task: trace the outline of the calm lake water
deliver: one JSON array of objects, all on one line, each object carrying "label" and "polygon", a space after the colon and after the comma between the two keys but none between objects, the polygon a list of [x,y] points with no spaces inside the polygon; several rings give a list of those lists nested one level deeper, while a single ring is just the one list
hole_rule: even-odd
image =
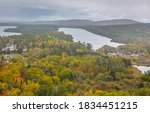
[{"label": "calm lake water", "polygon": [[4,32],[5,29],[10,28],[16,28],[16,26],[0,26],[0,36],[8,36],[17,35],[21,35],[21,33],[16,33],[8,32]]},{"label": "calm lake water", "polygon": [[114,47],[116,47],[120,45],[124,45],[123,44],[112,42],[111,43],[111,39],[103,36],[97,35],[95,34],[82,29],[72,28],[59,28],[58,32],[59,31],[63,31],[65,34],[69,34],[73,36],[71,37],[73,37],[75,42],[79,42],[78,41],[92,44],[94,50],[95,50],[102,47],[102,46],[107,45]]},{"label": "calm lake water", "polygon": [[133,66],[135,67],[139,70],[144,74],[145,72],[149,70],[150,72],[150,66]]}]

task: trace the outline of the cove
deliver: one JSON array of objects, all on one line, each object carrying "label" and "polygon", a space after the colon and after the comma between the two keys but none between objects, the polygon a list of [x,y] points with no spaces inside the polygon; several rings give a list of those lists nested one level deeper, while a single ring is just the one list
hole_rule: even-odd
[{"label": "cove", "polygon": [[139,70],[144,74],[145,72],[150,71],[150,66],[135,66],[134,64],[134,68],[135,67]]},{"label": "cove", "polygon": [[5,29],[10,28],[16,28],[16,26],[0,26],[0,36],[8,36],[17,35],[21,35],[21,33],[17,33],[9,32],[4,32]]}]

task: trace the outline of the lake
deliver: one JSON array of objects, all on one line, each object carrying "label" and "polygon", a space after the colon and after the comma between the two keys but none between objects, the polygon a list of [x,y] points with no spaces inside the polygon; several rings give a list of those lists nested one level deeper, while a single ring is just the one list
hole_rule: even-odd
[{"label": "lake", "polygon": [[145,72],[149,70],[150,72],[150,66],[135,66],[134,64],[134,68],[135,67],[139,70],[144,74]]},{"label": "lake", "polygon": [[10,28],[16,28],[16,26],[0,26],[0,36],[8,36],[17,35],[21,35],[21,33],[16,33],[8,32],[4,32],[5,29]]},{"label": "lake", "polygon": [[92,44],[94,50],[98,49],[105,45],[110,45],[108,46],[116,47],[120,45],[124,45],[120,43],[111,42],[112,39],[102,36],[98,35],[95,34],[87,31],[83,29],[73,28],[59,28],[58,32],[59,31],[63,31],[65,34],[69,34],[72,35],[74,41],[77,42],[78,42],[78,41]]}]

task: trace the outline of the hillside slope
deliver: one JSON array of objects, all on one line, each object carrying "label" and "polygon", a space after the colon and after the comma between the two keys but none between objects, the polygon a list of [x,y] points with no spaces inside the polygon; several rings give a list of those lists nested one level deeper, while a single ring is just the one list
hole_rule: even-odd
[{"label": "hillside slope", "polygon": [[87,30],[93,33],[104,36],[111,38],[112,40],[116,42],[127,43],[135,40],[141,38],[148,39],[149,41],[150,37],[150,24],[146,23],[148,24],[142,23],[139,23],[137,24],[120,25],[116,25],[102,26],[92,26],[82,27],[82,28]]}]

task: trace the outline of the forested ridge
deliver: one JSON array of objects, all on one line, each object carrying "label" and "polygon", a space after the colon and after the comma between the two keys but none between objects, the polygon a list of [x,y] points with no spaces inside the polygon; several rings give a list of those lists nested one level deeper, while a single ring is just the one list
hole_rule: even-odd
[{"label": "forested ridge", "polygon": [[143,38],[149,40],[150,38],[150,32],[149,34],[150,28],[150,24],[148,23],[139,23],[135,24],[121,25],[116,25],[100,26],[87,26],[82,28],[85,29],[93,33],[104,36],[108,37],[112,39],[112,41],[117,42],[123,43],[127,44],[127,43],[131,42],[140,38]]},{"label": "forested ridge", "polygon": [[37,33],[40,31],[47,31],[50,29],[54,29],[56,30],[61,27],[79,28],[84,29],[95,34],[101,35],[104,36],[111,38],[113,42],[117,42],[127,44],[134,41],[139,39],[140,38],[147,39],[145,40],[150,40],[150,32],[149,34],[150,28],[150,24],[148,23],[141,23],[133,20],[127,19],[119,19],[117,20],[98,21],[82,20],[69,20],[51,21],[41,21],[37,22],[21,23],[0,23],[0,25],[7,26],[15,26],[19,27],[15,29],[14,28],[10,28],[5,30],[7,32],[18,32],[25,33],[27,34],[31,32],[33,33]]},{"label": "forested ridge", "polygon": [[[120,57],[111,57],[101,54],[101,50],[93,51],[91,44],[89,44],[78,42],[73,42],[72,36],[64,34],[63,32],[58,32],[57,28],[48,26],[44,29],[41,27],[33,26],[32,29],[25,28],[20,31],[23,35],[15,36],[1,37],[0,40],[0,95],[19,95],[26,96],[39,95],[43,96],[50,95],[58,96],[67,95],[115,95],[150,95],[150,76],[149,72],[144,74],[132,66],[132,60]],[[10,50],[10,45],[14,47],[14,50]]]}]

